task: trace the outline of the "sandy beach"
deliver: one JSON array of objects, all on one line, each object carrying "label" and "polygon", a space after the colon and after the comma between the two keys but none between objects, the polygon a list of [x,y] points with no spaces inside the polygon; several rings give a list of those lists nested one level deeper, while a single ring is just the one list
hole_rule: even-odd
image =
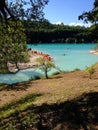
[{"label": "sandy beach", "polygon": [[98,55],[98,51],[94,50],[89,51],[91,52],[89,53],[94,54]]},{"label": "sandy beach", "polygon": [[50,57],[50,55],[42,53],[43,52],[39,52],[34,50],[30,50],[28,51],[30,59],[29,57],[29,59],[30,61],[26,63],[18,63],[18,69],[16,67],[16,65],[14,64],[8,63],[9,71],[9,72],[13,72],[12,73],[19,71],[17,70],[19,69],[20,70],[26,69],[34,67],[38,65],[38,62],[36,60],[37,58],[42,57],[47,58],[49,60],[53,59]]}]

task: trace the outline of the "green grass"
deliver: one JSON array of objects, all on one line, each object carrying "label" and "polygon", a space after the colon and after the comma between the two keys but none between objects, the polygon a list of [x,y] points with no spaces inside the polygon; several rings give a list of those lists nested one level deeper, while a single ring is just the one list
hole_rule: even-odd
[{"label": "green grass", "polygon": [[42,96],[39,94],[30,94],[26,96],[27,97],[22,98],[18,101],[14,102],[14,101],[10,103],[5,105],[5,106],[0,108],[0,119],[5,118],[11,115],[12,114],[13,114],[17,111],[23,111],[32,106],[33,106],[33,102],[38,96]]}]

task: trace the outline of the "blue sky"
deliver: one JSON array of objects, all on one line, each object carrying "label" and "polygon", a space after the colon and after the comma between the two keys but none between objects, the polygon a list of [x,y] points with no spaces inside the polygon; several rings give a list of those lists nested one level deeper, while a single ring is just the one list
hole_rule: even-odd
[{"label": "blue sky", "polygon": [[62,22],[67,25],[74,25],[79,24],[79,25],[83,24],[83,21],[78,20],[78,16],[82,14],[84,10],[85,11],[88,11],[92,9],[93,7],[94,0],[50,0],[48,4],[49,5],[46,5],[44,10],[45,16],[45,18],[49,20],[52,23],[57,23]]}]

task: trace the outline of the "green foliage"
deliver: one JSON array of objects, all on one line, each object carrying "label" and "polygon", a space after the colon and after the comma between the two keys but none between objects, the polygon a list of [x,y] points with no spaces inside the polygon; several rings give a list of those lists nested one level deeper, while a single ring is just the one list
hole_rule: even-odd
[{"label": "green foliage", "polygon": [[[21,110],[21,112],[19,111],[15,114],[17,115],[13,115],[15,116],[10,120],[7,121],[5,125],[3,122],[0,124],[0,130],[23,130],[32,129],[32,126],[34,128],[35,126],[36,128],[39,122],[39,119],[37,119],[38,115],[32,112],[24,114],[23,114]],[[12,114],[11,116],[13,116]]]},{"label": "green foliage", "polygon": [[0,3],[0,18],[1,22],[3,18],[4,19],[7,21],[7,17],[8,19],[11,18],[14,20],[19,19],[24,19],[37,20],[41,20],[45,17],[44,16],[43,10],[45,5],[48,4],[48,0],[35,0],[37,1],[33,0],[17,0],[19,1],[15,0],[14,1],[12,0],[7,0],[9,1],[3,0],[1,0]]},{"label": "green foliage", "polygon": [[48,79],[48,73],[52,68],[56,68],[55,63],[54,65],[53,61],[49,61],[47,58],[41,57],[39,58],[37,58],[36,62],[37,61],[39,65],[38,66],[39,69],[44,72],[46,78]]},{"label": "green foliage", "polygon": [[83,12],[82,15],[79,16],[79,21],[81,19],[85,21],[87,24],[88,22],[88,21],[92,23],[94,23],[94,25],[90,28],[89,32],[90,30],[92,42],[96,42],[94,43],[98,42],[98,0],[95,0],[94,4],[93,5],[93,9],[87,12]]},{"label": "green foliage", "polygon": [[28,108],[33,107],[33,102],[38,96],[42,96],[39,94],[30,94],[28,95],[23,98],[22,98],[18,101],[14,101],[8,104],[5,104],[3,108],[2,106],[0,109],[0,119],[5,118],[11,115],[12,114],[18,115],[17,114],[17,112],[26,110]]},{"label": "green foliage", "polygon": [[7,123],[4,129],[7,130],[16,130],[13,125],[13,122],[8,122],[10,123]]},{"label": "green foliage", "polygon": [[[37,126],[37,125],[39,121],[37,117],[38,115],[36,113],[32,112],[32,108],[34,107],[33,102],[39,95],[40,97],[40,94],[30,94],[26,96],[25,97],[20,99],[19,101],[15,101],[8,104],[4,105],[4,107],[1,107],[0,110],[0,130],[16,130],[18,129],[23,130],[32,129],[32,126]],[[5,124],[4,119],[7,119],[8,116],[8,118],[11,117],[13,117],[9,119],[11,120],[7,120]]]},{"label": "green foliage", "polygon": [[[52,24],[47,21],[36,22],[34,21],[25,21],[26,34],[27,38],[27,43],[55,43],[89,43],[95,41],[96,43],[95,34],[94,32],[94,36],[92,30],[89,29],[91,28],[87,28],[79,26],[75,26],[61,25],[56,25]],[[96,35],[97,37],[97,34]]]},{"label": "green foliage", "polygon": [[95,1],[93,5],[93,9],[92,10],[87,12],[83,12],[82,15],[79,16],[79,21],[81,19],[85,21],[86,22],[90,21],[91,22],[96,24],[97,22],[98,24],[98,0],[95,0]]},{"label": "green foliage", "polygon": [[9,71],[8,68],[8,63],[12,63],[17,64],[19,62],[27,62],[29,60],[26,46],[26,37],[24,31],[25,31],[24,29],[23,22],[21,21],[17,21],[16,23],[10,20],[6,26],[6,23],[5,22],[1,23],[0,24],[0,64],[1,62],[0,67],[0,73],[8,72]]},{"label": "green foliage", "polygon": [[92,67],[87,67],[86,70],[89,74],[89,78],[91,79],[93,74],[95,73],[95,71],[94,66],[90,66]]}]

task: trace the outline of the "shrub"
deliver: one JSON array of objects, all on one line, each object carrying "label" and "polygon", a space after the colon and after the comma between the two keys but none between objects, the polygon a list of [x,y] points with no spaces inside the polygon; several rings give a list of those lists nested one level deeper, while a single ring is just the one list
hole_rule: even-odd
[{"label": "shrub", "polygon": [[87,67],[86,70],[89,74],[89,78],[91,79],[93,74],[95,73],[95,71],[94,66],[90,66],[92,67]]},{"label": "shrub", "polygon": [[41,57],[39,58],[37,58],[36,61],[37,61],[39,65],[38,66],[39,69],[44,72],[46,78],[48,79],[48,72],[51,71],[52,68],[56,68],[55,63],[54,65],[53,61],[46,59],[48,58]]}]

